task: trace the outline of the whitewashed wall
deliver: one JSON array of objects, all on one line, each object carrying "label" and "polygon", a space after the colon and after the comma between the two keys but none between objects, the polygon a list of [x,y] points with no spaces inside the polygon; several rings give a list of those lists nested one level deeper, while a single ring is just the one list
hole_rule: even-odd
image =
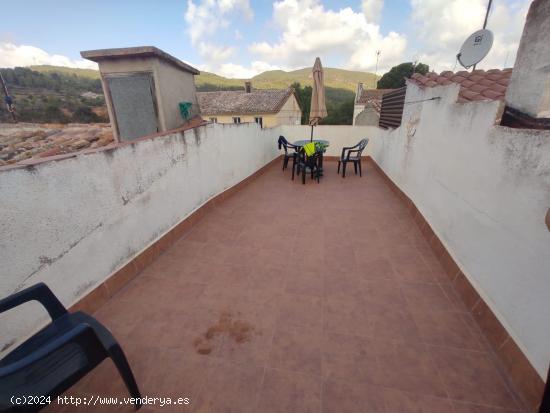
[{"label": "whitewashed wall", "polygon": [[406,103],[434,97],[442,97],[437,100],[405,105],[402,127],[389,132],[380,130],[378,137],[373,140],[370,150],[377,163],[415,203],[466,275],[519,345],[542,377],[546,375],[550,353],[550,233],[544,223],[545,214],[550,205],[550,131],[511,129],[493,125],[498,109],[498,102],[485,102],[455,104],[459,86],[453,85],[422,90],[414,85],[408,85]]},{"label": "whitewashed wall", "polygon": [[[137,254],[211,198],[241,181],[278,156],[274,131],[261,129],[255,124],[229,125],[216,124],[139,142],[116,149],[40,164],[34,167],[0,171],[0,298],[42,280],[51,287],[65,305],[70,306]],[[21,309],[0,314],[0,349],[31,332],[47,318],[36,319],[36,314],[46,315],[37,304],[30,304]]]}]

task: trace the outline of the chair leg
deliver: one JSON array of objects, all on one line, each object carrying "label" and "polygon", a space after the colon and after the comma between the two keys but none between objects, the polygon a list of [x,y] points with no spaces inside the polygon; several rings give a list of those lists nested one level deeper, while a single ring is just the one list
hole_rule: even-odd
[{"label": "chair leg", "polygon": [[125,355],[120,346],[117,344],[110,348],[108,352],[110,357],[117,368],[120,374],[123,379],[131,397],[137,399],[135,405],[136,410],[140,408],[142,405],[140,401],[141,395],[133,374]]},{"label": "chair leg", "polygon": [[294,160],[293,162],[292,167],[292,180],[294,180],[295,172],[296,165]]},{"label": "chair leg", "polygon": [[356,176],[358,171],[357,168],[357,162],[355,161],[353,162],[354,166],[354,171]]},{"label": "chair leg", "polygon": [[304,170],[302,172],[302,184],[305,185],[305,183],[307,171],[304,166]]},{"label": "chair leg", "polygon": [[342,170],[343,172],[342,176],[344,179],[346,174],[346,170],[347,162],[346,161],[343,162],[343,166]]},{"label": "chair leg", "polygon": [[359,168],[359,172],[361,178],[362,176],[362,171],[361,160],[359,160],[358,162]]},{"label": "chair leg", "polygon": [[337,173],[339,174],[340,173],[340,169],[341,161],[338,161],[338,166]]}]

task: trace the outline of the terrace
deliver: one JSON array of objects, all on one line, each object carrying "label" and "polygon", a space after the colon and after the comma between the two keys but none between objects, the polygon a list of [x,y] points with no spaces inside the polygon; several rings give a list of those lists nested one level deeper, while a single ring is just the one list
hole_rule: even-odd
[{"label": "terrace", "polygon": [[[422,234],[407,207],[370,163],[363,178],[336,176],[336,164],[328,162],[323,183],[303,186],[289,180],[289,171],[283,173],[278,162],[268,167],[263,174],[206,212],[175,243],[95,312],[95,316],[109,327],[124,346],[143,395],[163,397],[190,397],[189,411],[206,412],[457,412],[515,412],[526,411],[498,360],[454,288],[450,278]],[[75,396],[127,396],[127,392],[110,359],[66,393]],[[140,411],[172,411],[171,407],[148,406]],[[214,333],[209,340],[196,341],[209,330]],[[58,406],[47,411],[66,411]]]},{"label": "terrace", "polygon": [[[541,406],[549,360],[550,222],[550,128],[547,73],[537,68],[549,66],[550,2],[533,1],[513,71],[496,71],[415,75],[385,109],[394,129],[374,126],[315,126],[315,137],[331,142],[325,157],[325,174],[320,183],[290,181],[290,170],[282,171],[277,139],[282,134],[291,142],[310,136],[310,126],[284,124],[263,128],[257,123],[217,124],[200,119],[193,76],[199,71],[153,47],[89,51],[82,55],[99,60],[104,88],[116,98],[107,100],[114,142],[93,147],[71,144],[49,156],[33,153],[12,164],[0,166],[0,291],[4,297],[38,282],[45,282],[71,311],[84,310],[106,324],[123,345],[144,397],[189,397],[190,406],[144,406],[142,411],[248,412],[440,412],[463,413],[547,412]],[[35,303],[0,314],[0,352],[5,354],[48,322],[45,312]],[[111,362],[106,361],[65,393],[74,396],[124,396],[128,395]],[[337,177],[335,162],[342,149],[366,137],[370,139],[364,155],[364,176]],[[51,405],[49,411],[73,411],[76,407]],[[105,412],[104,405],[86,408]]]}]

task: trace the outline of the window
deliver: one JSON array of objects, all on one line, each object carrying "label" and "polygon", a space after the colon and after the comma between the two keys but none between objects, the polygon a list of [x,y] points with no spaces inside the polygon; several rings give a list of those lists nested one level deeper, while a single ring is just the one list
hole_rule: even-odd
[{"label": "window", "polygon": [[254,119],[255,123],[259,124],[262,129],[263,127],[263,118],[261,117],[255,117]]},{"label": "window", "polygon": [[238,124],[242,123],[241,122],[241,118],[239,117],[233,117],[233,123]]},{"label": "window", "polygon": [[210,122],[215,123],[217,123],[217,118],[215,117],[211,117],[209,118]]}]

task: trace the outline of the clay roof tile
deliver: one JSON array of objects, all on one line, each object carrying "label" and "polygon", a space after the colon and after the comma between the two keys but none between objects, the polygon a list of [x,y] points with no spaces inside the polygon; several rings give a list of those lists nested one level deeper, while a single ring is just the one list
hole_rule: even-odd
[{"label": "clay roof tile", "polygon": [[503,98],[503,94],[494,90],[490,89],[488,89],[480,93],[483,95],[483,96],[492,100],[498,100]]},{"label": "clay roof tile", "polygon": [[431,87],[453,83],[460,84],[460,90],[457,101],[462,102],[466,101],[487,100],[503,100],[510,80],[512,69],[507,69],[503,70],[497,69],[492,69],[487,71],[481,70],[476,70],[472,72],[462,71],[455,73],[449,71],[445,71],[438,75],[438,74],[431,72],[424,75],[417,73],[411,78],[412,82],[423,87]]},{"label": "clay roof tile", "polygon": [[470,90],[461,90],[460,92],[460,96],[466,100],[470,101],[475,100],[475,97],[480,95],[479,94]]},{"label": "clay roof tile", "polygon": [[254,89],[248,93],[244,91],[230,91],[198,92],[197,95],[202,115],[241,114],[277,113],[293,92],[292,88],[287,89]]},{"label": "clay roof tile", "polygon": [[468,88],[468,90],[478,93],[480,93],[483,91],[488,89],[487,87],[482,85],[478,83],[475,84]]}]

